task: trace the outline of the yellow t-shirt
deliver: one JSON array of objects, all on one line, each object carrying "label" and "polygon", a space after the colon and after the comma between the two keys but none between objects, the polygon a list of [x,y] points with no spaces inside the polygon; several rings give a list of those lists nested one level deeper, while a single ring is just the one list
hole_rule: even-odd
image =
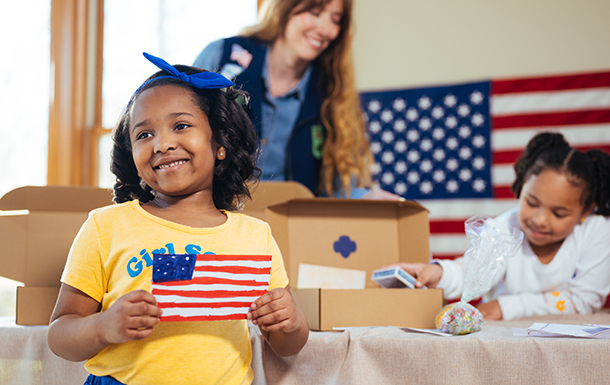
[{"label": "yellow t-shirt", "polygon": [[[143,210],[138,200],[93,210],[80,230],[72,246],[61,281],[80,290],[102,304],[102,311],[107,310],[120,296],[137,289],[151,290],[153,253],[187,254],[247,254],[272,255],[270,289],[287,286],[288,281],[280,251],[266,223],[246,215],[226,212],[227,219],[224,224],[211,228],[192,228],[161,219]],[[119,381],[130,385],[179,384],[250,384],[254,378],[251,368],[251,348],[246,320],[235,321],[163,322],[157,325],[150,336],[142,340],[110,345],[86,362],[85,367],[91,373],[98,376],[110,375]]]}]

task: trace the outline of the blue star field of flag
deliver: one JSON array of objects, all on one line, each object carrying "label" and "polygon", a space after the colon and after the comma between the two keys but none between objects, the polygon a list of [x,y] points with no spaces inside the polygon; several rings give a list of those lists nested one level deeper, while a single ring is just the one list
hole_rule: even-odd
[{"label": "blue star field of flag", "polygon": [[375,160],[373,178],[381,188],[409,199],[492,198],[489,96],[490,82],[481,82],[453,86],[361,93],[361,103],[366,116],[368,133]]}]

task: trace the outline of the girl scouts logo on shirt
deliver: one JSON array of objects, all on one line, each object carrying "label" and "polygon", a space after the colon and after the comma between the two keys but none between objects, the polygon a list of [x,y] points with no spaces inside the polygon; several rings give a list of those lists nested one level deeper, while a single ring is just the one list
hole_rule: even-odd
[{"label": "girl scouts logo on shirt", "polygon": [[318,160],[322,158],[323,144],[323,128],[321,124],[311,125],[312,152],[313,157]]}]

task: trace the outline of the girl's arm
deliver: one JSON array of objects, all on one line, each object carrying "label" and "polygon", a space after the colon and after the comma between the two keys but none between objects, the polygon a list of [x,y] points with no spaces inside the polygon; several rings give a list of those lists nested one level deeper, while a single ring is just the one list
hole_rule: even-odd
[{"label": "girl's arm", "polygon": [[577,232],[575,236],[574,249],[569,250],[568,258],[579,258],[575,270],[567,273],[572,276],[561,289],[539,293],[525,293],[499,296],[498,300],[504,319],[511,319],[535,315],[580,313],[587,314],[598,311],[604,304],[606,297],[610,291],[610,244],[610,218],[599,216],[590,217],[574,231]]},{"label": "girl's arm", "polygon": [[67,360],[74,361],[82,361],[90,358],[111,344],[144,338],[151,334],[154,326],[158,323],[161,313],[152,294],[142,290],[137,290],[126,294],[117,300],[107,311],[101,312],[101,304],[81,291],[67,284],[62,284],[56,306],[53,312],[48,332],[48,345],[55,354]]},{"label": "girl's arm", "polygon": [[601,309],[610,289],[610,258],[607,257],[589,269],[577,271],[575,277],[569,281],[566,289],[539,293],[524,293],[498,296],[497,301],[501,309],[502,317],[507,320],[529,316],[552,314],[570,314],[574,313],[587,314],[593,313]]},{"label": "girl's arm", "polygon": [[309,332],[309,327],[304,314],[296,305],[290,291],[289,285],[284,288],[277,288],[271,290],[259,298],[251,305],[251,309],[247,316],[251,320],[254,325],[258,325],[264,338],[278,355],[283,356],[290,356],[299,352],[308,340]]}]

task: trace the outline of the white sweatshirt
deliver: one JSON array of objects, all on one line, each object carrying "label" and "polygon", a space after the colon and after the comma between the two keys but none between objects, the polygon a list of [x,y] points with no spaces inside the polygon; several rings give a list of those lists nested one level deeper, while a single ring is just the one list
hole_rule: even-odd
[{"label": "white sweatshirt", "polygon": [[[576,226],[573,231],[565,240],[551,262],[546,265],[542,264],[532,250],[526,238],[515,256],[507,259],[502,270],[496,274],[491,290],[484,296],[484,302],[498,300],[505,320],[535,315],[581,313],[585,314],[595,312],[603,306],[606,298],[610,291],[610,218],[597,215],[589,215],[584,222]],[[464,273],[460,259],[453,260],[437,260],[444,270],[437,287],[444,289],[444,297],[450,299],[461,297]],[[517,208],[515,208],[495,218],[499,221],[518,228]]]}]

